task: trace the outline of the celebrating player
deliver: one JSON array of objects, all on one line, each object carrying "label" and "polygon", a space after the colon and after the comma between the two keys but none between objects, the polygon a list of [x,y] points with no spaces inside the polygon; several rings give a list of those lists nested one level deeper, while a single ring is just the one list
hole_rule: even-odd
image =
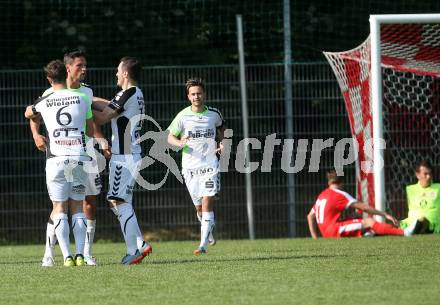
[{"label": "celebrating player", "polygon": [[[215,225],[213,208],[214,206],[214,198],[220,190],[220,181],[219,164],[216,153],[223,153],[223,146],[221,142],[223,139],[225,127],[223,117],[217,109],[205,105],[205,86],[201,79],[189,79],[186,83],[186,91],[187,97],[191,104],[178,113],[168,128],[169,132],[168,140],[169,144],[183,148],[182,165],[182,171],[186,185],[197,211],[197,215],[201,223],[201,239],[199,247],[193,253],[197,255],[202,254],[207,252],[208,244],[215,245],[215,240],[212,236],[212,231]],[[217,148],[216,136],[218,131],[219,148]]]},{"label": "celebrating player", "polygon": [[[343,182],[343,177],[337,175],[336,171],[332,170],[327,173],[328,188],[321,192],[307,217],[310,232],[313,239],[318,239],[318,227],[322,237],[327,238],[350,237],[361,237],[365,231],[370,231],[375,234],[380,235],[401,235],[410,236],[420,228],[421,223],[415,220],[407,229],[403,230],[393,226],[398,226],[398,221],[392,216],[386,213],[373,208],[366,204],[358,201],[350,195],[342,190]],[[340,220],[342,212],[350,207],[354,208],[370,214],[383,216],[395,225],[377,222],[373,218],[369,217],[362,219],[352,219]]]},{"label": "celebrating player", "polygon": [[[93,160],[88,176],[85,192],[86,196],[83,205],[83,212],[72,216],[72,224],[74,232],[76,249],[75,261],[77,265],[83,265],[96,266],[96,260],[92,253],[92,248],[96,225],[96,197],[101,192],[102,185],[96,160]],[[64,55],[64,62],[67,72],[66,84],[69,89],[86,94],[92,101],[93,97],[93,90],[82,82],[86,77],[87,63],[85,53],[81,51],[73,51]],[[46,247],[42,262],[42,266],[53,266],[54,262],[54,258],[53,250],[56,240],[52,219],[50,217],[47,225],[46,242]],[[45,151],[45,137],[39,133],[39,121],[40,117],[36,116],[30,123],[35,143],[38,149]],[[93,136],[103,150],[105,156],[109,157],[111,153],[107,143],[98,125],[93,122],[94,132]],[[82,233],[76,234],[75,231],[80,231],[86,229],[86,240],[77,240],[77,236],[82,236]],[[44,92],[42,96],[46,96],[54,91],[51,87]],[[86,221],[86,227],[83,225]]]},{"label": "celebrating player", "polygon": [[[49,195],[53,203],[53,209],[50,217],[53,221],[54,230],[62,252],[65,266],[76,266],[70,251],[70,244],[69,237],[70,231],[67,214],[69,207],[75,221],[82,215],[82,202],[85,198],[85,186],[87,178],[83,163],[92,159],[86,154],[86,135],[93,135],[93,123],[90,98],[81,92],[66,90],[66,66],[59,60],[49,62],[45,69],[48,80],[52,86],[53,92],[38,99],[33,105],[26,108],[25,117],[31,119],[41,115],[45,123],[49,139],[46,151],[47,155],[46,168],[46,181]],[[84,221],[78,225],[83,227],[83,231],[74,229],[75,239],[84,243],[86,233]]]},{"label": "celebrating player", "polygon": [[127,265],[140,263],[144,258],[152,252],[152,247],[143,239],[132,203],[132,198],[135,181],[135,175],[140,174],[138,169],[141,158],[141,145],[137,142],[142,126],[142,120],[137,119],[137,116],[144,114],[144,100],[142,92],[137,85],[141,71],[141,63],[134,57],[123,57],[120,62],[117,69],[117,85],[123,89],[110,101],[94,98],[94,105],[103,111],[94,110],[97,123],[102,124],[111,121],[112,133],[112,156],[110,162],[109,190],[107,196],[112,210],[118,218],[127,248],[127,253],[123,258],[121,263]]}]

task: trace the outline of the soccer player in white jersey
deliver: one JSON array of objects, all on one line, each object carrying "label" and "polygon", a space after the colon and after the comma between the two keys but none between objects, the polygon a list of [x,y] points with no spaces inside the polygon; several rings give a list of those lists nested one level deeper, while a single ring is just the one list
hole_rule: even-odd
[{"label": "soccer player in white jersey", "polygon": [[[169,144],[183,148],[182,165],[182,171],[186,185],[195,206],[201,224],[201,239],[199,247],[193,253],[199,255],[207,252],[208,244],[215,245],[215,240],[212,236],[212,231],[215,224],[213,206],[214,208],[214,199],[220,189],[220,183],[219,162],[217,157],[217,153],[223,153],[223,146],[221,142],[223,140],[225,127],[223,118],[219,110],[205,105],[205,86],[202,80],[198,79],[189,79],[186,83],[186,91],[187,97],[191,104],[178,113],[168,128],[169,132],[168,141]],[[217,147],[216,137],[218,134],[219,147]]]},{"label": "soccer player in white jersey", "polygon": [[[82,202],[85,197],[85,186],[87,175],[84,169],[84,163],[92,161],[86,150],[86,134],[90,136],[93,132],[93,123],[90,98],[85,94],[75,91],[66,89],[66,69],[62,61],[56,60],[50,62],[45,69],[47,78],[54,90],[49,94],[36,100],[34,104],[26,108],[25,117],[31,119],[41,115],[45,123],[49,139],[47,145],[46,180],[49,196],[53,203],[53,209],[50,216],[55,226],[55,231],[64,259],[64,266],[75,266],[75,262],[70,252],[70,242],[69,237],[70,231],[67,214],[69,208],[74,216],[82,213]],[[76,238],[85,240],[86,229],[77,232]]]},{"label": "soccer player in white jersey", "polygon": [[109,166],[109,188],[107,196],[112,210],[118,218],[127,248],[127,253],[120,262],[125,265],[138,264],[148,255],[152,252],[152,248],[143,238],[132,203],[132,197],[135,184],[135,179],[138,174],[141,157],[141,147],[137,140],[140,136],[142,126],[138,116],[144,114],[145,108],[143,94],[137,84],[141,71],[141,64],[135,57],[123,57],[120,62],[117,69],[117,85],[123,89],[110,101],[94,99],[94,104],[98,110],[93,110],[97,124],[103,124],[111,121],[112,133],[112,155]]},{"label": "soccer player in white jersey", "polygon": [[[76,250],[75,260],[77,265],[83,265],[96,266],[96,258],[92,254],[92,248],[96,224],[96,197],[101,192],[102,184],[98,169],[96,165],[96,160],[93,160],[92,167],[93,171],[88,173],[88,179],[86,185],[86,196],[83,205],[83,212],[72,218],[72,225],[74,230]],[[66,84],[69,89],[76,90],[87,95],[92,101],[93,97],[93,89],[81,82],[85,79],[87,66],[86,56],[84,52],[80,51],[75,51],[64,54],[64,62],[67,72]],[[46,246],[44,255],[42,261],[42,266],[54,266],[54,254],[53,250],[56,242],[56,237],[52,220],[49,216],[46,233]],[[30,121],[31,129],[35,143],[38,149],[45,151],[45,137],[39,133],[39,116]],[[111,153],[107,143],[98,125],[93,123],[94,137],[102,149],[107,158]],[[83,222],[86,222],[86,237],[85,241],[77,240],[75,232],[84,229]],[[43,97],[53,92],[53,88],[49,88],[43,93]]]}]

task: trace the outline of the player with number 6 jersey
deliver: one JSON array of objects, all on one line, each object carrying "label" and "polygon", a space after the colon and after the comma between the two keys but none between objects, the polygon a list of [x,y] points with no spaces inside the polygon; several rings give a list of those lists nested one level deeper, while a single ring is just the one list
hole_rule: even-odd
[{"label": "player with number 6 jersey", "polygon": [[[97,265],[96,259],[92,253],[92,249],[96,225],[96,199],[101,191],[102,184],[101,179],[99,174],[102,169],[98,167],[97,155],[95,150],[90,150],[91,144],[97,142],[102,150],[106,158],[109,158],[111,151],[105,138],[98,125],[93,123],[93,141],[88,141],[88,153],[92,158],[92,162],[88,163],[86,169],[88,176],[85,186],[85,192],[86,196],[83,202],[83,211],[72,215],[72,226],[74,229],[76,251],[75,261],[78,266],[84,265],[93,266]],[[64,62],[67,74],[66,84],[69,89],[74,92],[79,92],[88,96],[92,102],[93,98],[93,90],[88,86],[82,83],[86,75],[87,65],[86,54],[82,51],[77,50],[64,54]],[[42,262],[42,266],[49,267],[54,265],[54,247],[56,243],[56,236],[54,230],[53,220],[49,217],[46,234],[46,244],[45,251]],[[39,122],[40,116],[30,120],[30,126],[37,148],[42,151],[46,150],[45,140],[47,139],[39,132]],[[41,96],[48,96],[54,92],[54,88],[50,86]],[[86,237],[85,241],[78,240],[77,236],[82,236],[85,229],[86,231]]]},{"label": "player with number 6 jersey", "polygon": [[[25,113],[26,118],[33,119],[41,115],[45,123],[49,140],[46,151],[48,158],[46,162],[46,180],[49,196],[53,203],[53,209],[51,215],[54,223],[54,228],[64,259],[64,266],[74,266],[75,262],[70,253],[70,243],[69,238],[70,230],[67,218],[67,212],[70,207],[71,215],[78,215],[82,210],[82,202],[85,198],[85,186],[87,175],[84,169],[85,163],[91,160],[86,151],[86,135],[93,135],[93,123],[90,98],[82,93],[66,89],[66,69],[62,61],[56,60],[50,62],[45,69],[48,80],[54,89],[52,93],[37,100],[32,106],[28,106]],[[75,233],[76,247],[79,240],[84,246],[86,231],[82,230]]]}]

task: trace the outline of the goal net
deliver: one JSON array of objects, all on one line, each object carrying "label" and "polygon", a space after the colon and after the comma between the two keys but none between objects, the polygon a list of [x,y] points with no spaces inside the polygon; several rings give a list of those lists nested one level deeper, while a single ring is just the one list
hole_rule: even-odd
[{"label": "goal net", "polygon": [[371,173],[360,167],[363,161],[371,161],[373,155],[365,145],[372,139],[374,124],[381,124],[386,147],[383,151],[384,166],[383,170],[385,197],[385,207],[391,209],[397,217],[405,217],[405,185],[415,183],[414,170],[416,163],[423,159],[431,161],[436,169],[440,153],[440,21],[437,23],[385,23],[380,25],[380,77],[382,89],[379,101],[382,112],[382,122],[373,121],[372,108],[372,41],[370,36],[365,42],[355,49],[343,52],[324,52],[338,80],[344,99],[353,137],[359,145],[358,160],[356,164],[357,175],[356,180],[358,198],[374,207],[375,199],[374,179],[378,172]]}]

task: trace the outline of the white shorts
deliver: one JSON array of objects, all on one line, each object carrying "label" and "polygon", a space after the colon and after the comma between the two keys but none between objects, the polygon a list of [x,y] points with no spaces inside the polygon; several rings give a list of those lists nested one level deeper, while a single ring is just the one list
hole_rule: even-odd
[{"label": "white shorts", "polygon": [[85,199],[85,184],[87,179],[87,175],[83,168],[84,163],[89,161],[81,161],[69,159],[66,157],[54,157],[48,159],[46,162],[46,180],[49,196],[52,201],[66,201],[70,198],[71,199],[81,201]]},{"label": "white shorts", "polygon": [[202,204],[202,198],[207,196],[212,197],[216,196],[220,190],[220,174],[217,167],[208,167],[204,167],[196,169],[184,169],[183,174],[184,180],[194,205],[198,206]]},{"label": "white shorts", "polygon": [[139,153],[134,155],[112,155],[109,165],[109,187],[107,195],[107,200],[115,200],[130,203],[132,202],[132,197],[135,184],[135,180],[139,173],[139,169],[141,157]]},{"label": "white shorts", "polygon": [[87,176],[85,187],[85,194],[86,196],[93,195],[95,196],[101,193],[102,186],[102,182],[101,178],[99,174],[94,174],[89,173]]},{"label": "white shorts", "polygon": [[92,195],[96,196],[96,195],[100,194],[102,187],[102,181],[99,172],[96,160],[92,160],[86,170],[87,172],[88,170],[87,177],[87,178],[85,186],[85,195],[87,196]]}]

